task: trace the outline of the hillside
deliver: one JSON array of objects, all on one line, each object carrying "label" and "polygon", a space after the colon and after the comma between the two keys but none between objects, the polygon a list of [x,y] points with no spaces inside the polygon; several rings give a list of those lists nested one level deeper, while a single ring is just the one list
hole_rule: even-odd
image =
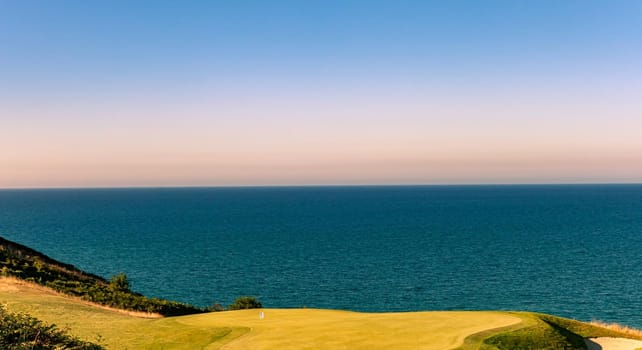
[{"label": "hillside", "polygon": [[2,276],[11,276],[51,288],[59,292],[78,297],[88,301],[117,308],[149,313],[156,313],[167,316],[191,314],[202,312],[202,310],[187,304],[155,298],[149,298],[130,290],[125,274],[115,275],[110,282],[99,276],[79,270],[72,265],[57,261],[31,248],[5,239],[0,236],[0,272]]}]

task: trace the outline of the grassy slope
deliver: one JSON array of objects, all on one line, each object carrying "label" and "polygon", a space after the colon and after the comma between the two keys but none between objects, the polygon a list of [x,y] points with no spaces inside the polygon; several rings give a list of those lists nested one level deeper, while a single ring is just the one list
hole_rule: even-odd
[{"label": "grassy slope", "polygon": [[605,328],[582,322],[550,315],[527,312],[511,312],[522,319],[521,324],[479,333],[466,338],[464,345],[457,349],[462,350],[474,349],[487,350],[538,349],[536,350],[587,349],[583,338],[606,337],[642,339],[639,335],[627,334],[623,332]]},{"label": "grassy slope", "polygon": [[186,325],[177,323],[177,318],[168,318],[148,319],[129,316],[124,313],[89,305],[76,299],[65,296],[42,287],[22,282],[18,283],[14,280],[2,278],[0,282],[0,300],[10,311],[22,311],[49,323],[54,323],[61,328],[69,327],[71,333],[87,340],[104,344],[110,349],[198,349],[217,342],[226,342],[246,333],[248,329],[241,327],[222,327],[214,329],[210,327],[202,327],[195,325]]},{"label": "grassy slope", "polygon": [[42,253],[20,244],[0,237],[0,273],[5,276],[12,276],[20,279],[33,281],[38,284],[52,288],[63,293],[102,304],[125,309],[165,315],[183,315],[204,312],[200,309],[186,304],[173,301],[149,298],[130,290],[126,283],[117,284],[113,285],[102,277],[82,271],[71,265],[53,259]]},{"label": "grassy slope", "polygon": [[507,349],[584,349],[582,337],[610,336],[617,337],[623,334],[577,321],[533,313],[485,312],[362,313],[333,310],[299,309],[264,309],[266,319],[258,320],[259,309],[152,319],[132,317],[116,311],[99,308],[54,292],[46,288],[4,277],[0,282],[0,301],[13,311],[24,311],[47,322],[70,328],[71,333],[90,341],[98,341],[112,349],[218,349],[225,345],[225,349],[434,349],[486,350]]}]

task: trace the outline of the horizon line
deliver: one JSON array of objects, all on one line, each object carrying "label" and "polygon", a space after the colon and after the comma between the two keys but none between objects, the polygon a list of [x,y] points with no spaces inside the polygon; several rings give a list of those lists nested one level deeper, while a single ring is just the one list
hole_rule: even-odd
[{"label": "horizon line", "polygon": [[550,183],[443,183],[439,184],[433,183],[399,184],[302,184],[268,185],[177,185],[149,186],[145,185],[137,186],[45,186],[23,187],[0,187],[0,191],[19,190],[74,190],[125,189],[198,189],[217,188],[221,189],[228,188],[310,188],[355,187],[454,187],[507,186],[613,186],[642,185],[642,182],[552,182]]}]

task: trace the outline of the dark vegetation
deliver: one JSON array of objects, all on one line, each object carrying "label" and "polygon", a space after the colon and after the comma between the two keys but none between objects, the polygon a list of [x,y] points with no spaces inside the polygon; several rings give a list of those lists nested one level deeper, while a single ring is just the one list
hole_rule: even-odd
[{"label": "dark vegetation", "polygon": [[39,284],[53,289],[59,292],[104,305],[121,309],[161,314],[167,316],[173,316],[199,313],[205,310],[186,304],[157,298],[149,298],[130,290],[127,278],[124,274],[116,275],[109,281],[99,276],[84,272],[71,265],[60,262],[30,248],[0,237],[0,273],[4,276],[12,276]]},{"label": "dark vegetation", "polygon": [[[0,236],[0,276],[11,276],[33,282],[53,289],[59,292],[100,304],[126,310],[156,313],[166,316],[175,316],[199,313],[209,311],[223,311],[227,309],[221,305],[216,304],[206,309],[202,309],[191,305],[157,298],[149,298],[131,290],[127,276],[122,273],[113,276],[109,281],[99,276],[82,271],[72,265],[60,262],[26,246],[5,239]],[[238,297],[229,307],[230,310],[261,308],[261,304],[255,297]]]},{"label": "dark vegetation", "polygon": [[262,304],[254,297],[246,296],[241,296],[243,297],[239,297],[227,308],[230,310],[251,309],[258,308],[262,308]]},{"label": "dark vegetation", "polygon": [[86,350],[99,350],[104,348],[99,345],[83,341],[68,334],[64,331],[59,329],[54,325],[49,325],[37,319],[22,313],[11,313],[6,310],[4,306],[0,305],[0,349],[13,350],[46,350],[53,349]]}]

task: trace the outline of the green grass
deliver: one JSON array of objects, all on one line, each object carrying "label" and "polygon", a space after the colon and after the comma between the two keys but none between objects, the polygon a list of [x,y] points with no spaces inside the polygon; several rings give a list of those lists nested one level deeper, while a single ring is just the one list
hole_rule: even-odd
[{"label": "green grass", "polygon": [[0,348],[4,349],[19,350],[50,349],[89,350],[104,350],[100,345],[89,343],[72,336],[53,325],[49,325],[37,319],[23,313],[15,313],[7,311],[4,305],[0,305]]},{"label": "green grass", "polygon": [[482,350],[539,349],[545,350],[586,349],[584,338],[605,337],[621,337],[642,340],[642,337],[636,336],[574,320],[543,314],[524,312],[513,312],[522,319],[522,324],[510,326],[500,330],[494,330],[473,335],[467,338],[463,346],[458,350],[467,350],[478,349]]},{"label": "green grass", "polygon": [[90,305],[83,301],[59,294],[45,288],[13,279],[0,279],[0,298],[9,310],[26,312],[44,321],[69,329],[70,333],[88,341],[97,342],[109,349],[220,349],[224,344],[226,349],[415,349],[421,344],[421,348],[429,350],[452,349],[466,350],[537,349],[586,349],[582,337],[628,337],[622,333],[585,323],[553,316],[526,312],[422,312],[400,313],[363,313],[334,310],[300,309],[264,309],[265,320],[258,319],[259,310],[231,311],[152,319],[133,317],[120,312]]},{"label": "green grass", "polygon": [[[421,312],[395,313],[363,313],[335,310],[293,309],[261,309],[207,313],[187,305],[169,301],[150,299],[129,290],[124,275],[110,283],[100,277],[81,271],[70,265],[56,261],[39,252],[0,237],[0,269],[3,275],[21,278],[0,278],[0,299],[9,311],[24,312],[48,323],[53,324],[86,341],[98,343],[109,349],[220,349],[223,345],[227,349],[408,349],[442,350],[446,349],[469,350],[496,350],[529,349],[549,350],[586,349],[584,337],[616,337],[642,339],[642,333],[621,327],[604,327],[549,315],[524,312]],[[158,310],[164,314],[197,313],[192,315],[161,318],[148,318],[134,317],[131,312],[91,304],[81,299],[87,299],[129,310],[151,311]],[[41,285],[49,286],[76,297],[61,294]],[[258,319],[261,311],[265,313],[265,319]],[[147,313],[137,313],[136,316],[152,316]]]},{"label": "green grass", "polygon": [[109,349],[200,349],[213,344],[226,342],[247,333],[249,329],[242,327],[221,327],[215,328],[181,324],[177,322],[178,317],[174,317],[150,319],[135,317],[119,312],[90,305],[77,299],[73,299],[43,288],[9,279],[4,279],[0,286],[0,299],[6,305],[8,310],[25,312],[44,321],[55,324],[61,329],[69,329],[70,333],[83,339],[105,345]]},{"label": "green grass", "polygon": [[334,310],[298,309],[261,309],[265,314],[265,320],[259,320],[259,310],[244,310],[152,319],[137,318],[112,310],[95,307],[44,288],[13,279],[1,279],[0,284],[0,299],[6,303],[9,310],[26,312],[47,322],[56,324],[83,339],[100,343],[111,349],[218,349],[226,343],[226,349],[302,349],[310,348],[384,349],[415,349],[418,344],[425,344],[424,348],[437,350],[456,347],[469,335],[491,328],[495,328],[521,322],[519,318],[505,313],[495,312],[424,312],[402,313],[362,313]]},{"label": "green grass", "polygon": [[521,328],[511,330],[507,330],[499,334],[494,335],[485,339],[480,348],[485,350],[506,349],[539,349],[543,350],[552,349],[586,349],[583,338],[571,331],[552,322],[548,322],[540,318],[536,315],[522,314],[522,317],[525,321]]},{"label": "green grass", "polygon": [[335,310],[305,309],[265,309],[265,320],[260,320],[258,316],[259,310],[248,310],[210,314],[183,316],[178,321],[184,324],[218,327],[234,324],[250,327],[252,331],[246,336],[238,339],[228,345],[228,349],[415,349],[420,348],[429,350],[450,349],[462,343],[466,336],[491,328],[496,328],[520,322],[520,318],[502,312],[419,312],[397,313],[363,313]]}]

